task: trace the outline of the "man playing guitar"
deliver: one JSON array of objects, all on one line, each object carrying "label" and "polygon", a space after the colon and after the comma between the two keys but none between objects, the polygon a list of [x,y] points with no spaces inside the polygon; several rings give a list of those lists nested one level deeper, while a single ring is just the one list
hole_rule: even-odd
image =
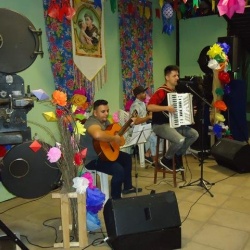
[{"label": "man playing guitar", "polygon": [[[86,129],[86,135],[81,136],[80,143],[83,148],[87,148],[87,153],[85,161],[85,167],[90,170],[94,170],[105,173],[112,176],[111,183],[111,195],[112,199],[117,199],[121,198],[121,193],[124,194],[135,193],[137,189],[132,184],[132,158],[130,154],[120,151],[119,149],[124,143],[124,139],[122,136],[126,128],[120,128],[118,124],[112,124],[108,121],[109,111],[108,101],[104,100],[98,100],[94,102],[93,109],[93,114],[87,120],[84,125]],[[131,118],[127,125],[132,123],[134,118]],[[142,188],[138,188],[137,192],[141,192]]]}]

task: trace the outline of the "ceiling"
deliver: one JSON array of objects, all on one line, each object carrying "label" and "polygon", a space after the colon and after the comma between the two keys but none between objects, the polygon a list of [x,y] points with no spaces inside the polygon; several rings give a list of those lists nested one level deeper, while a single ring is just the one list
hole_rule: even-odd
[{"label": "ceiling", "polygon": [[228,36],[235,36],[239,38],[239,40],[240,46],[244,47],[249,53],[250,51],[250,5],[247,5],[243,14],[239,14],[235,13],[230,20],[227,16],[224,16],[228,24]]}]

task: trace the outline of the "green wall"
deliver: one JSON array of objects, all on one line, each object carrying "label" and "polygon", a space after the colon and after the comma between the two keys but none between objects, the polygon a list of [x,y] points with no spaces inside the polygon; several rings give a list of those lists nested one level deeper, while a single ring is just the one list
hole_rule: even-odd
[{"label": "green wall", "polygon": [[217,42],[217,38],[227,36],[227,24],[224,18],[216,15],[212,15],[214,16],[209,16],[197,18],[187,19],[180,20],[180,72],[181,77],[190,76],[203,76],[204,74],[201,70],[197,61],[199,57],[200,53],[204,47],[212,45]]}]

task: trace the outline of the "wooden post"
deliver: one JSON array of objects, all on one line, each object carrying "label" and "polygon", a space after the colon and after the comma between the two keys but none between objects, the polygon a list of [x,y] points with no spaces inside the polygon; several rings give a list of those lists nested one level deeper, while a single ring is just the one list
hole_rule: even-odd
[{"label": "wooden post", "polygon": [[[61,217],[62,223],[63,239],[63,243],[56,243],[54,244],[54,248],[61,247],[68,249],[68,248],[73,247],[79,247],[83,248],[87,246],[88,245],[88,241],[86,223],[86,197],[85,193],[83,194],[78,194],[75,192],[71,193],[52,193],[52,198],[59,198],[61,203]],[[77,199],[78,219],[78,228],[79,242],[70,242],[70,230],[72,229],[71,220],[70,222],[71,216],[70,207],[70,203],[69,199]]]}]

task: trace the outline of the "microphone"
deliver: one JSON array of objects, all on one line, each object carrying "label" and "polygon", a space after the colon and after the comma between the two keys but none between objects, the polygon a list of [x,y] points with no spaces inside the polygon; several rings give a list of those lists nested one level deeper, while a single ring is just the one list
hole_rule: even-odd
[{"label": "microphone", "polygon": [[187,85],[195,83],[194,82],[190,80],[189,81],[187,80],[182,80],[178,81],[178,84],[183,85]]}]

